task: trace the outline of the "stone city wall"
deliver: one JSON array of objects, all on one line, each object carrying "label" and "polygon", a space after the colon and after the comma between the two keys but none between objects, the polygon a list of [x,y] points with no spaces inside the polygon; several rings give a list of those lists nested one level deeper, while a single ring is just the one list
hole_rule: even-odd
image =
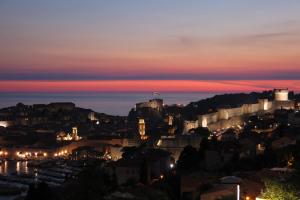
[{"label": "stone city wall", "polygon": [[[275,103],[268,101],[268,99],[260,99],[258,103],[252,104],[243,104],[242,106],[235,108],[221,108],[216,112],[198,116],[198,120],[194,121],[184,121],[184,131],[185,135],[191,129],[199,127],[207,127],[212,131],[238,125],[243,125],[244,120],[245,116],[248,116],[260,112],[267,111],[271,111],[278,108],[280,106],[275,106],[274,107]],[[284,108],[290,108],[291,104],[289,100],[285,102],[276,103],[284,106]]]}]

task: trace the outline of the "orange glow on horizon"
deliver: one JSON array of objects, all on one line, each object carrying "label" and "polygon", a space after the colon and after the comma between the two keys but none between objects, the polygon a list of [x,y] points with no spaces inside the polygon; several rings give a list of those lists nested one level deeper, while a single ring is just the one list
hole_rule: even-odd
[{"label": "orange glow on horizon", "polygon": [[185,92],[247,92],[256,91],[271,90],[274,88],[288,88],[291,90],[299,92],[300,90],[300,80],[210,80],[206,81],[190,80],[98,80],[94,81],[0,81],[0,91],[3,92],[128,92],[151,91],[165,91],[174,92],[178,91]]}]

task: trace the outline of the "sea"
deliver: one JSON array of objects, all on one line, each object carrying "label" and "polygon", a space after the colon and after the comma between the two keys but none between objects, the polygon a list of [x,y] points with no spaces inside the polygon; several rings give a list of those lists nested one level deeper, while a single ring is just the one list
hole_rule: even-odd
[{"label": "sea", "polygon": [[147,101],[153,98],[162,98],[165,104],[171,105],[172,104],[181,104],[185,105],[191,102],[197,101],[214,96],[217,93],[189,92],[163,92],[159,93],[143,92],[71,92],[59,93],[25,92],[0,92],[0,108],[2,108],[16,105],[18,103],[22,103],[27,105],[38,104],[47,104],[53,102],[71,102],[75,103],[77,107],[88,108],[93,110],[97,112],[113,115],[126,116],[132,107],[134,109],[135,104],[139,102]]}]

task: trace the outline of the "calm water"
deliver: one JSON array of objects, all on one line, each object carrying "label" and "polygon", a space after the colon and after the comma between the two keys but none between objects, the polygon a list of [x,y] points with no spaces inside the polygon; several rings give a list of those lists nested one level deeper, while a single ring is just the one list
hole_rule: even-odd
[{"label": "calm water", "polygon": [[33,172],[33,169],[28,167],[28,161],[3,161],[0,165],[0,175],[10,175],[12,173],[16,173],[17,175],[24,174],[30,174],[28,173]]},{"label": "calm water", "polygon": [[[105,92],[107,93],[0,93],[0,108],[11,106],[21,102],[25,104],[36,104],[40,103],[61,102],[73,102],[80,107],[93,109],[94,111],[101,112],[109,114],[118,115],[127,115],[130,109],[134,107],[135,103],[147,100],[154,97],[151,92],[125,93],[111,93]],[[167,104],[186,104],[192,101],[196,101],[216,95],[212,93],[191,93],[169,92],[167,93],[161,93],[160,96],[154,96],[157,98],[163,98],[166,105]]]}]

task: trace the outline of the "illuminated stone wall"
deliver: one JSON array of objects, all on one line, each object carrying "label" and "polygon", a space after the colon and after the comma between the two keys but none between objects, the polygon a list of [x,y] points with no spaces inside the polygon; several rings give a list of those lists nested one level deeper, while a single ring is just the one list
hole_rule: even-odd
[{"label": "illuminated stone wall", "polygon": [[228,118],[227,119],[237,116],[240,116],[244,114],[243,109],[242,107],[238,107],[238,108],[227,109],[228,114]]},{"label": "illuminated stone wall", "polygon": [[273,108],[274,110],[279,109],[285,109],[289,110],[290,109],[294,109],[295,107],[295,102],[293,101],[274,101],[273,106]]},{"label": "illuminated stone wall", "polygon": [[[195,128],[199,126],[202,127],[207,127],[212,131],[220,129],[225,129],[234,126],[239,125],[243,125],[244,120],[245,116],[265,111],[272,112],[277,109],[294,109],[294,102],[289,100],[285,101],[268,101],[268,99],[259,99],[258,103],[252,104],[245,104],[240,107],[234,108],[223,108],[218,110],[217,112],[201,115],[198,116],[198,123],[195,121],[186,121],[184,124],[184,132],[188,132],[191,128]],[[285,99],[285,97],[280,97],[280,99]]]},{"label": "illuminated stone wall", "polygon": [[259,102],[259,110],[263,110],[266,111],[272,109],[273,105],[273,102],[268,101],[268,99],[260,99]]},{"label": "illuminated stone wall", "polygon": [[219,109],[218,112],[218,119],[222,120],[223,119],[227,120],[228,119],[229,119],[231,112],[230,114],[228,109]]},{"label": "illuminated stone wall", "polygon": [[238,125],[243,126],[245,117],[247,115],[243,115],[241,116],[235,116],[229,119],[225,120],[221,120],[215,123],[209,124],[208,126],[209,130],[213,131],[218,130],[227,129],[233,127],[231,126],[236,126]]},{"label": "illuminated stone wall", "polygon": [[198,120],[193,121],[189,121],[185,120],[184,123],[184,127],[183,134],[188,134],[189,130],[194,129],[199,127],[198,122]]},{"label": "illuminated stone wall", "polygon": [[[207,114],[198,116],[198,125],[202,127],[207,127],[212,131],[220,129],[225,129],[229,127],[239,125],[243,125],[244,120],[245,116],[258,113],[261,112],[266,112],[264,111],[272,112],[277,109],[294,109],[295,105],[294,101],[275,101],[271,102],[266,99],[261,99],[263,100],[259,100],[259,103],[253,104],[245,104],[240,107],[236,108],[225,109],[221,109],[214,113]],[[188,126],[184,128],[186,129],[190,128]]]},{"label": "illuminated stone wall", "polygon": [[215,130],[227,128],[232,126],[241,125],[243,124],[243,116],[245,115],[257,113],[257,112],[270,110],[271,106],[271,104],[266,100],[262,100],[258,103],[254,104],[245,104],[240,107],[234,108],[224,109],[226,108],[220,109],[214,113],[207,114],[198,116],[199,126],[206,127],[207,127],[211,130]]}]

